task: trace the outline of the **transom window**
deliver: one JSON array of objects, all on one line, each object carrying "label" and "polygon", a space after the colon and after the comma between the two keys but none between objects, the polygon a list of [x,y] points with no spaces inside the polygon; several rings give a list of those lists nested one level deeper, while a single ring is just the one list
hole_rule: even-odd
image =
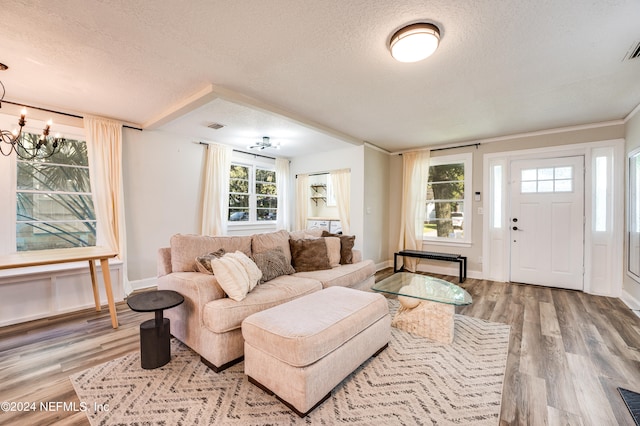
[{"label": "transom window", "polygon": [[561,192],[573,192],[573,167],[569,166],[561,166],[559,167],[552,167],[525,169],[521,170],[521,193],[538,193]]},{"label": "transom window", "polygon": [[[90,186],[88,160],[86,142],[78,140],[67,140],[53,156],[45,159],[37,157],[31,160],[17,159],[16,214],[16,250],[22,251],[89,246],[94,246],[96,237],[96,220]],[[35,144],[40,135],[30,133],[23,133],[24,142]]]},{"label": "transom window", "polygon": [[229,199],[229,221],[236,222],[275,221],[277,217],[277,187],[275,170],[271,170],[256,165],[240,164],[235,163],[231,165],[230,174]]}]

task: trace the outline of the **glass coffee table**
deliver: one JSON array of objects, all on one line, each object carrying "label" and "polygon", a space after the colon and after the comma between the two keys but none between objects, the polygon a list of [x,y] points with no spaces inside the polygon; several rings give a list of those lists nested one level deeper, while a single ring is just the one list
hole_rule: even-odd
[{"label": "glass coffee table", "polygon": [[454,336],[454,323],[455,307],[472,304],[472,299],[468,292],[455,284],[430,276],[405,272],[401,272],[384,279],[374,285],[371,290],[397,295],[401,305],[392,321],[392,326],[437,341],[445,343],[452,343]]}]

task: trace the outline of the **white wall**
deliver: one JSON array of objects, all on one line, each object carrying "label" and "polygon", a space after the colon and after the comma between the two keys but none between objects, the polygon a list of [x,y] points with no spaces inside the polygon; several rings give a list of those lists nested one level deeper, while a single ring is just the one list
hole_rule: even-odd
[{"label": "white wall", "polygon": [[[640,146],[640,113],[637,109],[635,113],[626,123],[625,130],[626,152],[627,154]],[[627,262],[624,261],[625,269],[623,276],[623,291],[625,292],[634,299],[634,308],[640,309],[640,284],[629,276],[626,272]],[[628,252],[625,249],[625,260]],[[625,226],[625,232],[628,230]]]},{"label": "white wall", "polygon": [[156,277],[156,254],[159,247],[168,247],[170,237],[177,233],[200,233],[201,215],[200,207],[206,146],[193,143],[190,139],[159,131],[142,131],[123,129],[123,173],[127,235],[127,259],[128,277],[131,282]]},{"label": "white wall", "polygon": [[[95,308],[95,304],[88,262],[74,262],[70,263],[5,270],[0,271],[0,297],[2,304],[0,311],[0,327],[7,325],[53,316],[88,308]],[[124,296],[122,274],[122,262],[110,260],[109,267],[113,294],[115,302],[123,301]],[[107,300],[101,266],[96,265],[100,302],[103,309],[107,309]]]},{"label": "white wall", "polygon": [[[363,257],[374,261],[379,268],[385,267],[387,261],[391,258],[388,249],[390,228],[392,223],[389,218],[389,198],[391,189],[388,185],[390,172],[390,157],[387,153],[365,146],[364,153],[364,165],[365,175],[363,220],[365,233],[365,244],[363,250]],[[399,193],[399,188],[392,189]]]},{"label": "white wall", "polygon": [[[473,179],[472,188],[466,189],[475,192],[481,192],[482,201],[487,200],[487,194],[483,194],[483,154],[512,151],[617,139],[624,137],[624,124],[616,122],[606,125],[597,125],[537,132],[484,141],[465,141],[458,145],[463,145],[480,142],[479,148],[470,147],[439,151],[430,153],[432,157],[457,153],[468,152],[473,153]],[[482,272],[483,242],[483,217],[477,212],[482,203],[473,201],[472,232],[472,242],[470,246],[445,246],[433,244],[424,244],[423,249],[431,251],[441,251],[458,253],[468,258],[468,273],[470,277],[481,277]],[[390,178],[389,187],[391,188],[389,204],[390,230],[390,253],[396,252],[399,236],[398,224],[399,220],[398,207],[401,201],[401,195],[397,189],[402,187],[402,159],[400,155],[391,156]],[[449,269],[445,263],[424,261],[433,272],[450,273],[457,276],[457,266],[453,263]]]}]

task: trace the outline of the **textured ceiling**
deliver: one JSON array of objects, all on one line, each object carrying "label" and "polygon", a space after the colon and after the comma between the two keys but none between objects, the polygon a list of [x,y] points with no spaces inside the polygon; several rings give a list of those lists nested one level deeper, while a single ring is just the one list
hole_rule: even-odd
[{"label": "textured ceiling", "polygon": [[[640,103],[640,59],[624,60],[627,51],[640,40],[640,0],[605,0],[509,0],[438,1],[338,0],[309,1],[289,0],[156,0],[116,1],[56,0],[28,1],[1,0],[2,24],[0,28],[0,61],[11,67],[0,76],[7,89],[6,99],[70,112],[102,115],[141,125],[148,124],[197,138],[244,145],[243,137],[301,138],[300,149],[285,152],[290,156],[303,154],[305,149],[334,148],[341,138],[350,143],[366,141],[392,152],[416,147],[485,138],[545,129],[623,119]],[[386,45],[391,34],[404,24],[424,20],[438,24],[443,32],[440,48],[429,59],[409,65],[392,60]],[[184,102],[211,85],[222,90],[224,96],[210,96],[211,105]],[[228,125],[224,130],[203,132],[203,123],[218,121]],[[225,116],[234,109],[242,119]]]}]

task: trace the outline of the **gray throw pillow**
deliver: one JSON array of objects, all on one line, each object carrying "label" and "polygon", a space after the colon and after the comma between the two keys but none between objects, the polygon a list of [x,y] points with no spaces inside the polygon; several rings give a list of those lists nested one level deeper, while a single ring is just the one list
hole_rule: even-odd
[{"label": "gray throw pillow", "polygon": [[297,272],[287,260],[281,248],[276,248],[259,253],[255,253],[253,256],[253,260],[262,272],[262,277],[259,283],[264,283],[282,275],[289,275]]},{"label": "gray throw pillow", "polygon": [[214,252],[203,255],[196,258],[196,265],[197,271],[202,273],[213,274],[213,270],[211,264],[211,260],[223,257],[225,254],[225,249],[221,248]]}]

